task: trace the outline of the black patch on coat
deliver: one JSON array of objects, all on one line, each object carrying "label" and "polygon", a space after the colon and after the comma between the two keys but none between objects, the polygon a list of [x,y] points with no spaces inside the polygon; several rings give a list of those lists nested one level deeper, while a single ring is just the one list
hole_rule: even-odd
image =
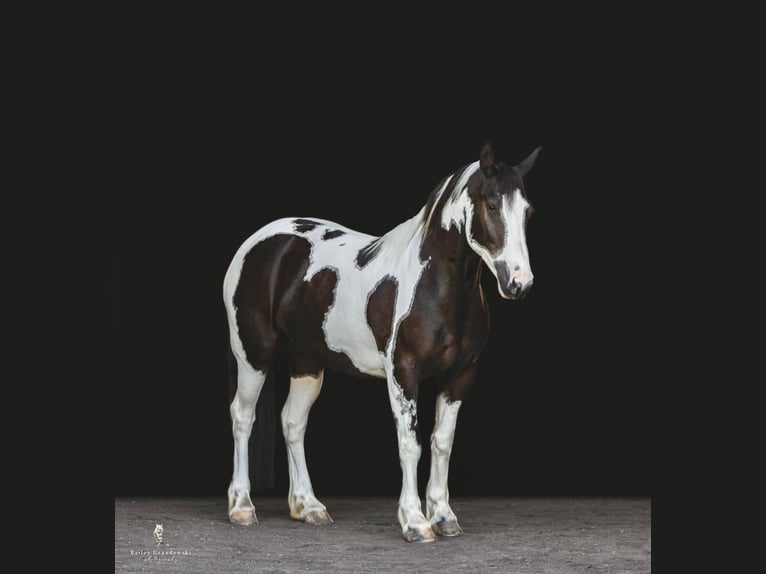
[{"label": "black patch on coat", "polygon": [[311,245],[307,239],[293,235],[279,233],[255,245],[245,257],[234,299],[238,331],[249,363],[258,370],[267,371],[277,357],[285,358],[291,376],[314,375],[327,368],[358,377],[370,377],[356,368],[346,354],[328,349],[322,326],[327,312],[335,302],[335,290],[338,278],[336,269],[325,268],[316,273],[309,282],[303,280],[310,261]]},{"label": "black patch on coat", "polygon": [[359,250],[355,260],[358,267],[361,268],[365,267],[378,253],[381,245],[381,238],[377,238]]},{"label": "black patch on coat", "polygon": [[367,302],[366,317],[374,336],[379,351],[384,352],[388,344],[391,334],[393,326],[393,315],[396,299],[398,287],[398,283],[397,279],[390,275],[386,275],[377,285],[370,295]]},{"label": "black patch on coat", "polygon": [[332,230],[329,229],[325,231],[325,232],[322,236],[322,240],[327,240],[335,238],[340,236],[344,234],[345,232],[341,230],[336,229]]},{"label": "black patch on coat", "polygon": [[293,221],[295,228],[296,232],[303,233],[310,231],[320,224],[319,223],[308,219],[299,218]]},{"label": "black patch on coat", "polygon": [[236,321],[240,339],[243,345],[248,362],[255,368],[262,371],[268,371],[274,356],[278,336],[272,321],[272,312],[278,290],[279,279],[281,275],[293,273],[300,264],[299,258],[290,255],[296,248],[296,243],[308,243],[304,239],[288,234],[278,234],[259,242],[245,255],[237,287],[233,299],[236,310]]}]

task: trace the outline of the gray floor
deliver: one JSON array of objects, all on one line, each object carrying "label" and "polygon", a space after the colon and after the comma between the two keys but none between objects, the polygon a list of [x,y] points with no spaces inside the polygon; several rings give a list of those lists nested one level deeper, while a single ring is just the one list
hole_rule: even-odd
[{"label": "gray floor", "polygon": [[[441,538],[430,544],[407,544],[402,538],[396,516],[396,498],[327,498],[323,500],[336,522],[321,527],[295,522],[288,516],[286,499],[271,497],[254,498],[259,524],[245,528],[228,523],[225,497],[212,499],[198,498],[115,499],[115,572],[209,573],[270,572],[382,573],[471,572],[526,573],[651,573],[651,500],[647,498],[453,498],[451,502],[465,533],[458,538]],[[157,545],[153,532],[157,524],[163,524],[162,543]]]}]

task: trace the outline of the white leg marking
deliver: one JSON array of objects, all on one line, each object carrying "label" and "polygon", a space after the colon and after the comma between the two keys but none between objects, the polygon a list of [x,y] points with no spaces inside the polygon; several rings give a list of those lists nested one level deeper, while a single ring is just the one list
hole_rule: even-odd
[{"label": "white leg marking", "polygon": [[320,393],[323,379],[323,370],[316,376],[291,377],[290,390],[281,414],[282,424],[287,450],[290,483],[288,501],[291,516],[295,519],[310,523],[318,524],[332,522],[325,506],[315,497],[305,459],[304,440],[310,409]]},{"label": "white leg marking", "polygon": [[447,536],[454,536],[462,533],[456,517],[449,505],[448,476],[449,463],[459,409],[461,405],[461,400],[449,403],[443,393],[437,396],[434,428],[431,439],[431,464],[429,481],[427,486],[426,497],[427,515],[435,532]]},{"label": "white leg marking", "polygon": [[404,537],[407,541],[428,542],[435,540],[435,536],[429,522],[424,516],[417,488],[417,467],[421,452],[421,448],[418,443],[415,430],[416,424],[417,406],[415,401],[406,398],[401,387],[391,373],[388,378],[388,387],[390,403],[396,424],[400,461],[402,472],[402,488],[399,503],[398,517]]},{"label": "white leg marking", "polygon": [[231,522],[245,525],[257,523],[254,506],[250,498],[250,488],[248,454],[248,442],[255,418],[255,410],[256,404],[266,378],[266,373],[254,370],[248,363],[237,357],[238,381],[237,391],[230,407],[232,421],[234,444],[234,467],[232,480],[228,492],[229,515]]}]

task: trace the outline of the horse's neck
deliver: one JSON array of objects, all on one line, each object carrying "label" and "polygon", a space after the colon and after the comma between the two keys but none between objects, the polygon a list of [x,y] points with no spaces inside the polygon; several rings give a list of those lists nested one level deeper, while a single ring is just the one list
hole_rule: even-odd
[{"label": "horse's neck", "polygon": [[478,168],[478,161],[448,177],[425,206],[413,217],[403,222],[379,238],[380,256],[377,263],[387,266],[420,268],[428,261],[448,287],[471,290],[480,288],[481,260],[469,246],[466,237],[467,231],[465,186],[468,179]]},{"label": "horse's neck", "polygon": [[454,226],[447,231],[441,228],[431,229],[426,235],[423,242],[422,253],[428,257],[436,272],[440,274],[445,285],[468,290],[478,289],[480,285],[481,267],[481,259],[468,245],[465,235],[465,225],[460,232]]},{"label": "horse's neck", "polygon": [[480,288],[481,261],[477,254],[469,247],[466,235],[469,231],[469,222],[465,220],[473,212],[465,190],[468,179],[478,168],[478,161],[447,178],[438,191],[425,221],[425,230],[422,237],[422,252],[429,257],[450,285],[471,290]]}]

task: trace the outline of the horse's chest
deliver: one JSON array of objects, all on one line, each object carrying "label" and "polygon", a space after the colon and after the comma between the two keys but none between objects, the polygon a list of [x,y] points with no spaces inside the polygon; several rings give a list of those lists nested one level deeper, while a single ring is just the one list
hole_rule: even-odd
[{"label": "horse's chest", "polygon": [[488,323],[482,314],[471,312],[467,316],[443,318],[428,314],[414,313],[403,321],[398,333],[394,358],[396,362],[414,361],[420,368],[424,376],[436,375],[461,368],[476,360],[486,340],[488,332]]},{"label": "horse's chest", "polygon": [[424,376],[437,375],[460,369],[476,360],[487,338],[489,330],[489,315],[480,292],[476,290],[448,290],[434,289],[426,275],[420,292],[415,295],[410,313],[402,320],[397,333],[393,357],[395,362],[415,362]]}]

